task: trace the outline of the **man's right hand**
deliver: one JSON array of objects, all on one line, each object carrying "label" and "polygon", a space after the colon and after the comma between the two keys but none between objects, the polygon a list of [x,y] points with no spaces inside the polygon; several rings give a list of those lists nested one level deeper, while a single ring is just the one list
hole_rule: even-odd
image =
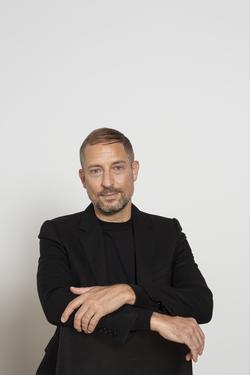
[{"label": "man's right hand", "polygon": [[194,318],[190,318],[177,316],[171,316],[163,314],[157,312],[153,312],[150,321],[150,329],[159,333],[163,337],[168,340],[186,344],[189,347],[190,351],[186,356],[186,361],[193,360],[197,363],[198,355],[201,355],[203,351],[205,343],[205,336],[203,332]]}]

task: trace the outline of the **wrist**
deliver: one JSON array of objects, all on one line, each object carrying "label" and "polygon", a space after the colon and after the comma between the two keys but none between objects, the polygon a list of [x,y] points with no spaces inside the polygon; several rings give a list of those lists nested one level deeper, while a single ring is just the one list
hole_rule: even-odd
[{"label": "wrist", "polygon": [[125,284],[126,286],[126,303],[132,305],[134,305],[136,300],[136,295],[133,289],[127,284]]},{"label": "wrist", "polygon": [[161,314],[157,312],[153,312],[153,313],[150,318],[150,329],[151,331],[155,331],[158,332],[159,330],[159,328],[161,324],[162,318],[162,314]]}]

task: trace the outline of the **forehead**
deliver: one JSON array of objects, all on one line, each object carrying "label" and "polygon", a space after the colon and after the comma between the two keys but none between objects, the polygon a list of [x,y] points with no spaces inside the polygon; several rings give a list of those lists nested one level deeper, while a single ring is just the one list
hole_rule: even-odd
[{"label": "forehead", "polygon": [[85,148],[84,153],[84,157],[86,165],[88,165],[94,163],[102,164],[106,162],[111,163],[120,160],[129,161],[128,156],[126,152],[122,143],[118,142],[117,143],[105,144],[87,145]]}]

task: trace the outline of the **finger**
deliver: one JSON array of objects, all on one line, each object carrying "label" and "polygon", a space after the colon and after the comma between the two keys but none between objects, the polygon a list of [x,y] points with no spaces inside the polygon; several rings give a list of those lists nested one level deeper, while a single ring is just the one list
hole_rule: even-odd
[{"label": "finger", "polygon": [[194,329],[194,334],[196,338],[199,342],[199,347],[198,354],[201,355],[203,351],[205,342],[205,336],[202,330],[196,321],[195,322]]},{"label": "finger", "polygon": [[201,346],[201,342],[199,334],[197,332],[196,328],[192,328],[189,334],[188,340],[190,349],[197,352],[200,350]]},{"label": "finger", "polygon": [[61,320],[63,323],[67,321],[72,312],[77,308],[82,305],[83,301],[82,302],[82,298],[77,297],[69,303],[63,312],[61,318]]},{"label": "finger", "polygon": [[199,343],[197,349],[199,355],[201,355],[203,351],[204,347],[204,339],[201,333],[201,329],[200,331],[198,324],[195,331],[195,334],[194,334],[196,338]]},{"label": "finger", "polygon": [[186,360],[188,361],[193,360],[196,362],[198,361],[198,356],[197,354],[197,359],[195,359],[195,355],[190,351],[186,356]]},{"label": "finger", "polygon": [[197,353],[201,353],[200,352],[202,348],[202,339],[200,335],[200,334],[196,328],[193,334],[193,337],[192,337],[195,348],[197,352]]},{"label": "finger", "polygon": [[77,310],[76,314],[75,312],[74,321],[74,328],[79,332],[83,331],[82,330],[82,319],[84,315],[88,308],[87,306],[83,305]]},{"label": "finger", "polygon": [[81,326],[82,330],[86,333],[91,333],[91,329],[89,332],[89,326],[91,319],[94,317],[95,313],[96,312],[89,308],[90,309],[86,310],[82,317],[81,322]]},{"label": "finger", "polygon": [[97,313],[93,315],[89,322],[88,327],[87,329],[88,333],[92,333],[95,329],[99,321],[102,316],[103,315],[101,315]]},{"label": "finger", "polygon": [[199,346],[199,342],[198,342],[196,337],[193,335],[190,339],[189,343],[188,344],[189,349],[190,347],[192,359],[196,362],[197,362],[199,349],[200,349]]},{"label": "finger", "polygon": [[186,353],[186,360],[189,361],[192,359],[192,356],[190,351],[187,355]]},{"label": "finger", "polygon": [[70,289],[74,294],[81,294],[86,292],[90,290],[93,287],[77,287],[71,286]]},{"label": "finger", "polygon": [[187,345],[190,350],[190,351],[186,356],[186,358],[187,360],[194,359],[196,362],[198,354],[197,350],[197,346],[194,343],[192,339],[193,338],[187,338],[189,339],[185,338],[183,342]]},{"label": "finger", "polygon": [[192,323],[192,326],[190,334],[190,341],[192,344],[194,350],[199,354],[203,353],[202,352],[203,342],[203,338],[202,338],[200,330],[198,325],[197,322],[193,322],[195,323]]},{"label": "finger", "polygon": [[202,330],[198,324],[198,329],[201,339],[202,344],[201,346],[201,350],[199,354],[201,355],[203,352],[205,345],[205,335],[203,331]]},{"label": "finger", "polygon": [[191,358],[192,359],[196,359],[197,354],[198,356],[197,352],[197,348],[193,341],[191,340],[190,340],[186,342],[186,344],[189,348],[190,349],[190,353],[187,354],[190,354]]}]

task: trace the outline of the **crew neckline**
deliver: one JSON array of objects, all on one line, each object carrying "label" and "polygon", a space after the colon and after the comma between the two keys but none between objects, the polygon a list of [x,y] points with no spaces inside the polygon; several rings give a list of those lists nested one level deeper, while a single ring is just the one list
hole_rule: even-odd
[{"label": "crew neckline", "polygon": [[130,228],[132,224],[132,217],[130,217],[130,219],[125,222],[110,222],[104,221],[98,218],[97,218],[99,222],[103,228],[104,229],[112,230],[116,231],[116,230],[120,231],[121,230],[126,230]]}]

